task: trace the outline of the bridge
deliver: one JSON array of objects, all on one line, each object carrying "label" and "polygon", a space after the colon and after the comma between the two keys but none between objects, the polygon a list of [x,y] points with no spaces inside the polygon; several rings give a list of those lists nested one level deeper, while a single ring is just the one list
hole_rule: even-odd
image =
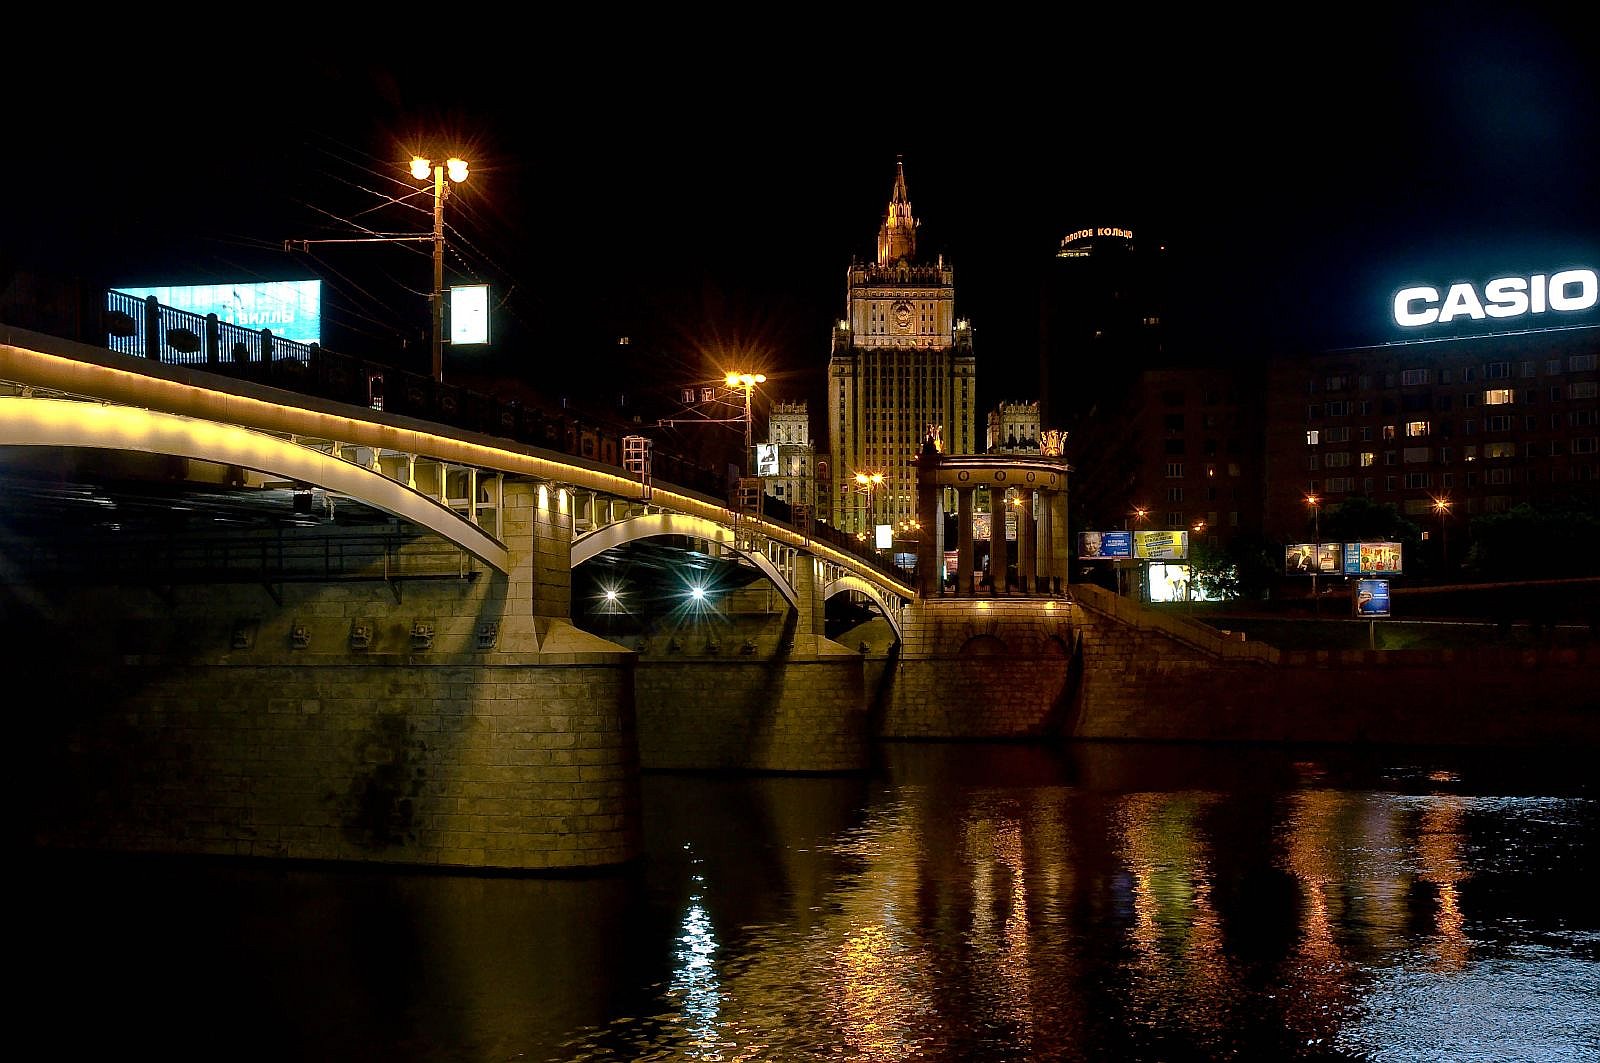
[{"label": "bridge", "polygon": [[[87,772],[120,799],[100,810],[93,834],[132,848],[509,868],[616,864],[637,854],[639,768],[860,771],[877,732],[941,736],[1034,732],[1062,709],[1081,642],[1081,616],[1066,595],[1065,466],[1057,458],[924,455],[919,512],[930,531],[910,572],[831,528],[797,525],[659,476],[640,477],[595,455],[559,451],[520,439],[506,412],[422,387],[377,409],[360,401],[362,377],[324,353],[144,307],[141,350],[104,347],[0,324],[0,450],[8,467],[71,468],[99,486],[82,497],[7,500],[0,588],[0,635],[20,661],[53,676],[62,713],[30,716],[39,748],[55,750],[68,767],[33,780],[46,793]],[[689,625],[613,639],[573,622],[573,572],[649,541],[751,572],[750,581]],[[979,491],[998,515],[1019,514],[1013,559],[1003,518],[987,531],[991,575],[982,578],[972,526]],[[843,642],[827,637],[824,604],[843,594],[877,613]],[[954,579],[946,580],[945,501],[959,513]],[[83,845],[81,824],[44,826],[44,841]],[[77,528],[133,524],[144,513],[140,534],[75,537]],[[78,808],[81,796],[66,791],[40,808]],[[129,469],[148,491],[113,486]],[[175,335],[188,362],[162,357]],[[317,395],[341,377],[357,389]]]},{"label": "bridge", "polygon": [[[8,393],[0,397],[0,445],[71,448],[165,455],[249,472],[228,485],[246,494],[266,487],[320,493],[377,510],[416,526],[458,548],[478,566],[506,574],[512,566],[503,523],[507,483],[535,485],[570,529],[570,567],[640,539],[666,537],[713,545],[759,570],[797,611],[846,591],[872,602],[898,633],[904,608],[916,592],[907,575],[835,533],[831,537],[755,512],[741,511],[692,489],[626,475],[618,468],[483,433],[314,397],[217,374],[8,328],[0,332],[0,377]],[[815,570],[796,574],[803,562]]]}]

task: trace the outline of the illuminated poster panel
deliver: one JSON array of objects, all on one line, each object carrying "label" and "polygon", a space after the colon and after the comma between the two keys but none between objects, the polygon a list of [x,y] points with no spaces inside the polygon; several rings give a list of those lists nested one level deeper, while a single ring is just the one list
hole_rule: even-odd
[{"label": "illuminated poster panel", "polygon": [[270,329],[275,337],[305,343],[321,343],[320,326],[321,280],[308,280],[138,287],[122,287],[115,290],[142,300],[154,296],[160,304],[204,316],[215,313],[219,321],[255,330]]},{"label": "illuminated poster panel", "polygon": [[778,446],[774,444],[755,444],[756,458],[756,474],[762,477],[775,476],[779,475],[779,467]]},{"label": "illuminated poster panel", "polygon": [[1286,545],[1285,573],[1290,575],[1299,574],[1309,575],[1314,572],[1337,575],[1345,572],[1345,544],[1334,542],[1325,542],[1320,544],[1306,543]]},{"label": "illuminated poster panel", "polygon": [[1348,575],[1397,574],[1402,573],[1402,561],[1401,544],[1394,542],[1358,542],[1344,545],[1344,573]]},{"label": "illuminated poster panel", "polygon": [[450,290],[450,344],[457,345],[487,344],[489,340],[488,286],[484,285],[452,286]]},{"label": "illuminated poster panel", "polygon": [[1187,559],[1188,533],[1185,529],[1175,531],[1133,531],[1133,554],[1134,558],[1153,559],[1173,559],[1180,560]]},{"label": "illuminated poster panel", "polygon": [[1148,566],[1149,601],[1156,602],[1219,601],[1221,597],[1214,593],[1208,594],[1200,582],[1194,578],[1191,566],[1184,564],[1172,564],[1155,561]]},{"label": "illuminated poster panel", "polygon": [[1133,533],[1126,531],[1087,531],[1079,533],[1079,557],[1083,560],[1106,559],[1123,559],[1133,557]]},{"label": "illuminated poster panel", "polygon": [[875,546],[879,549],[891,549],[893,545],[893,526],[889,524],[878,524],[875,528]]},{"label": "illuminated poster panel", "polygon": [[1390,616],[1390,600],[1389,581],[1385,579],[1359,579],[1356,584],[1355,611],[1358,617],[1374,618]]},{"label": "illuminated poster panel", "polygon": [[[973,518],[973,536],[976,541],[990,541],[992,529],[992,514],[986,513],[974,513]],[[1015,541],[1017,533],[1016,516],[1015,511],[1008,511],[1005,518],[1005,533],[1007,541]]]}]

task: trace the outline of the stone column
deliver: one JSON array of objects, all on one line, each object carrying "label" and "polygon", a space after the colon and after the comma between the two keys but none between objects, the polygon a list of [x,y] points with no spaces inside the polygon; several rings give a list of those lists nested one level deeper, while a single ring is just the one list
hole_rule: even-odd
[{"label": "stone column", "polygon": [[937,485],[938,460],[936,455],[925,455],[918,461],[917,496],[917,518],[921,525],[917,555],[918,589],[922,597],[937,597],[943,593],[944,562],[944,526],[942,498],[944,493]]},{"label": "stone column", "polygon": [[533,546],[533,601],[532,615],[538,618],[570,620],[572,517],[572,496],[568,490],[552,484],[539,484],[536,489],[536,499],[531,514]]},{"label": "stone column", "polygon": [[957,596],[971,597],[974,593],[973,578],[973,487],[960,485],[957,489],[958,501],[958,561],[956,587]]},{"label": "stone column", "polygon": [[821,577],[817,570],[820,562],[814,555],[798,553],[794,562],[794,588],[799,601],[798,620],[795,635],[823,635],[825,631],[825,603],[822,597]]},{"label": "stone column", "polygon": [[1007,515],[1006,491],[1003,484],[993,484],[990,490],[990,506],[991,512],[989,553],[990,561],[991,593],[1002,596],[1008,592],[1008,581],[1009,553],[1006,535]]},{"label": "stone column", "polygon": [[1049,566],[1053,576],[1052,589],[1059,592],[1070,582],[1069,565],[1069,535],[1067,511],[1067,494],[1063,491],[1050,493],[1048,503],[1054,532],[1052,536]]},{"label": "stone column", "polygon": [[1019,489],[1017,513],[1018,530],[1017,537],[1017,548],[1018,588],[1021,593],[1029,594],[1036,584],[1035,557],[1034,492],[1030,489]]},{"label": "stone column", "polygon": [[1053,492],[1041,489],[1038,493],[1037,504],[1039,512],[1039,522],[1036,561],[1036,570],[1040,592],[1048,592],[1050,588],[1051,572],[1050,563],[1052,555],[1055,532],[1049,500]]}]

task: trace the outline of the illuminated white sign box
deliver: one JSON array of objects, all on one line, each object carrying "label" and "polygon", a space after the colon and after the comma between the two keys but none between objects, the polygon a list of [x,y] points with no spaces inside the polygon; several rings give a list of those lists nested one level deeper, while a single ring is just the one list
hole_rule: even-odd
[{"label": "illuminated white sign box", "polygon": [[1476,320],[1513,318],[1550,311],[1563,312],[1580,312],[1594,307],[1600,297],[1600,281],[1594,269],[1579,268],[1560,271],[1550,275],[1535,274],[1525,278],[1518,276],[1493,279],[1486,284],[1481,295],[1473,284],[1464,282],[1452,284],[1442,299],[1437,288],[1429,286],[1408,287],[1396,292],[1393,303],[1393,317],[1398,325],[1409,328],[1449,323],[1459,318]]},{"label": "illuminated white sign box", "polygon": [[450,288],[450,341],[452,345],[488,344],[489,338],[488,289],[486,285],[454,286]]},{"label": "illuminated white sign box", "polygon": [[161,305],[193,313],[203,317],[214,313],[220,321],[255,330],[269,329],[275,337],[307,344],[320,343],[321,280],[312,280],[122,287],[114,290],[143,301],[153,296]]}]

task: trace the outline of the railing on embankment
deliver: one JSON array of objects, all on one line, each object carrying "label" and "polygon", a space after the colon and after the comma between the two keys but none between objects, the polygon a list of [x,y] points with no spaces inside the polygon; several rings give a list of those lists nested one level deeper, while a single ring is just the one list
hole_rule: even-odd
[{"label": "railing on embankment", "polygon": [[1573,648],[1434,650],[1280,650],[1260,642],[1240,642],[1184,617],[1167,615],[1113,595],[1102,588],[1073,585],[1073,598],[1084,614],[1082,689],[1066,735],[1094,739],[1510,746],[1600,746],[1600,694],[1592,681],[1600,660],[1600,646]]},{"label": "railing on embankment", "polygon": [[1071,584],[1068,596],[1084,607],[1139,630],[1163,634],[1189,646],[1228,660],[1251,661],[1274,664],[1280,663],[1280,650],[1265,643],[1245,641],[1242,637],[1224,633],[1200,622],[1150,607],[1093,584]]}]

